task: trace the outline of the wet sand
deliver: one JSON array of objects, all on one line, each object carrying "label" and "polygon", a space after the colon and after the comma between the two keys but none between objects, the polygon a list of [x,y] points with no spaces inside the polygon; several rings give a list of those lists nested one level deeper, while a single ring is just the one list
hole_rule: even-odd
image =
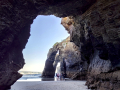
[{"label": "wet sand", "polygon": [[13,86],[12,84],[11,90],[88,90],[86,86],[85,85],[85,81],[17,81]]}]

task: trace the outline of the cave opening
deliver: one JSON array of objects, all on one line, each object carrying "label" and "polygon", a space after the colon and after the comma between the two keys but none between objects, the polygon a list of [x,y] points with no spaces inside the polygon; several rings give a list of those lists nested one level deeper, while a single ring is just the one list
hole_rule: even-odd
[{"label": "cave opening", "polygon": [[25,64],[23,68],[19,71],[25,72],[23,71],[41,72],[41,74],[44,68],[45,62],[47,58],[47,56],[49,49],[53,47],[53,45],[57,42],[61,42],[61,40],[62,40],[69,36],[69,35],[65,29],[61,24],[61,18],[59,18],[53,15],[46,16],[40,15],[38,15],[34,20],[32,24],[31,23],[30,36],[24,50],[23,51],[23,55],[25,60]]}]

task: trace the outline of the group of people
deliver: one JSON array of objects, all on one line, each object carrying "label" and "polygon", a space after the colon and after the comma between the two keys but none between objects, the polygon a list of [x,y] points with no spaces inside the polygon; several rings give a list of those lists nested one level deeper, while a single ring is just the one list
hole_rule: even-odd
[{"label": "group of people", "polygon": [[57,80],[64,80],[65,82],[65,78],[66,74],[60,73],[62,74],[56,73]]}]

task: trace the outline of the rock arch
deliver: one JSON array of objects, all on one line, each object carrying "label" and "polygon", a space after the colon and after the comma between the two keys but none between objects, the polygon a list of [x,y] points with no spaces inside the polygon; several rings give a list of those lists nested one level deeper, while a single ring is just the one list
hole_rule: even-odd
[{"label": "rock arch", "polygon": [[[56,67],[59,61],[60,65],[60,72],[68,75],[66,76],[70,78],[74,75],[74,73],[79,71],[80,67],[79,65],[84,61],[81,60],[81,56],[80,51],[78,46],[77,46],[72,42],[70,42],[70,36],[68,37],[61,42],[60,42],[56,44],[50,49],[48,53],[47,58],[45,65],[44,70],[42,74],[42,77],[53,78],[55,74]],[[86,71],[88,66],[87,64],[85,65],[86,62],[84,62],[83,65],[83,70]],[[84,72],[84,76],[85,75],[84,77],[83,75],[81,79],[84,79],[84,81],[86,77],[86,72]],[[59,54],[57,53],[59,50]],[[76,78],[79,79],[81,78]],[[79,76],[81,76],[80,74]]]},{"label": "rock arch", "polygon": [[[62,17],[75,15],[78,13],[85,12],[96,0],[55,0],[1,0],[0,3],[0,51],[0,74],[1,78],[0,83],[0,89],[5,89],[10,87],[17,79],[21,77],[21,76],[17,71],[23,67],[24,63],[24,61],[22,53],[23,48],[25,48],[25,46],[30,35],[30,24],[32,24],[34,18],[38,15],[49,15],[53,14],[59,17]],[[74,1],[74,6],[73,4]],[[87,8],[84,8],[85,7]]]},{"label": "rock arch", "polygon": [[[90,60],[92,55],[98,55],[94,57],[93,58],[95,61],[98,56],[100,63],[105,61],[103,60],[110,60],[111,63],[113,67],[113,71],[111,72],[101,73],[103,74],[97,73],[99,77],[95,77],[94,73],[90,73],[90,77],[89,76],[87,85],[91,88],[96,88],[102,90],[102,88],[104,88],[106,82],[113,85],[112,89],[114,90],[119,89],[119,82],[118,84],[117,82],[115,87],[114,80],[116,83],[116,77],[118,81],[119,77],[120,79],[119,71],[114,72],[115,67],[120,67],[120,28],[119,30],[120,25],[119,23],[120,15],[119,17],[120,1],[118,0],[65,0],[1,0],[0,3],[0,57],[0,74],[1,78],[0,83],[0,90],[4,90],[10,87],[17,79],[21,77],[21,76],[17,71],[23,67],[24,65],[24,61],[22,53],[23,48],[24,49],[28,39],[30,35],[30,24],[32,24],[34,18],[38,15],[49,15],[54,14],[55,16],[62,17],[71,16],[74,20],[75,21],[74,26],[74,32],[71,33],[72,35],[70,39],[78,46],[81,51],[79,51],[83,54],[81,55],[81,59],[89,62],[92,68],[89,69],[95,71],[95,68],[100,65],[98,63],[94,63],[96,67],[92,67],[94,66]],[[92,76],[95,80],[89,82],[89,78],[91,79]],[[100,87],[102,86],[97,87],[97,83],[104,86]],[[98,82],[102,80],[104,81],[102,82]],[[96,50],[97,54],[95,54]],[[94,81],[94,85],[92,85],[93,83]]]}]

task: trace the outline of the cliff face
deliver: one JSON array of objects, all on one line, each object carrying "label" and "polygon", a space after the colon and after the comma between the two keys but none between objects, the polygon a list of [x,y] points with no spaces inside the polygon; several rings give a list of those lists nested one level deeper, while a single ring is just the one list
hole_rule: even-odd
[{"label": "cliff face", "polygon": [[[67,30],[70,34],[71,38],[69,39],[76,44],[79,47],[81,55],[81,59],[84,61],[88,61],[89,64],[87,77],[87,81],[86,85],[88,85],[88,87],[92,89],[103,90],[119,90],[120,88],[119,80],[120,74],[119,68],[120,70],[120,34],[119,24],[120,5],[119,7],[120,1],[118,0],[109,0],[107,1],[103,0],[99,0],[87,10],[84,14],[75,16],[76,17],[67,17],[67,21],[65,17],[61,21],[63,25]],[[70,24],[68,23],[73,22]],[[72,26],[72,30],[71,28]]]},{"label": "cliff face", "polygon": [[[61,73],[66,73],[67,75],[67,77],[74,79],[84,79],[85,81],[86,77],[86,73],[85,70],[87,70],[87,66],[88,67],[86,63],[88,62],[84,62],[81,60],[81,56],[80,51],[78,46],[77,46],[72,42],[70,42],[70,37],[69,37],[58,44],[60,45],[58,46],[59,50],[59,57],[60,61]],[[65,71],[63,60],[65,61],[66,69]],[[74,75],[77,74],[76,76]]]},{"label": "cliff face", "polygon": [[[29,36],[30,29],[29,29],[30,27],[29,26],[24,28],[23,29],[23,30],[19,32],[19,35],[15,35],[15,36],[11,34],[9,35],[10,32],[9,31],[5,31],[9,34],[5,34],[5,37],[3,33],[3,36],[6,38],[2,41],[1,42],[1,47],[3,46],[5,48],[1,48],[0,56],[0,78],[1,76],[0,83],[0,90],[5,90],[10,88],[11,84],[15,84],[13,83],[17,81],[16,80],[20,78],[22,75],[17,72],[19,69],[20,71],[21,67],[22,69],[25,63],[23,57],[22,51],[25,46],[24,46],[27,42],[27,40]],[[13,39],[14,36],[14,41]],[[27,38],[27,39],[23,39],[26,38]]]}]

